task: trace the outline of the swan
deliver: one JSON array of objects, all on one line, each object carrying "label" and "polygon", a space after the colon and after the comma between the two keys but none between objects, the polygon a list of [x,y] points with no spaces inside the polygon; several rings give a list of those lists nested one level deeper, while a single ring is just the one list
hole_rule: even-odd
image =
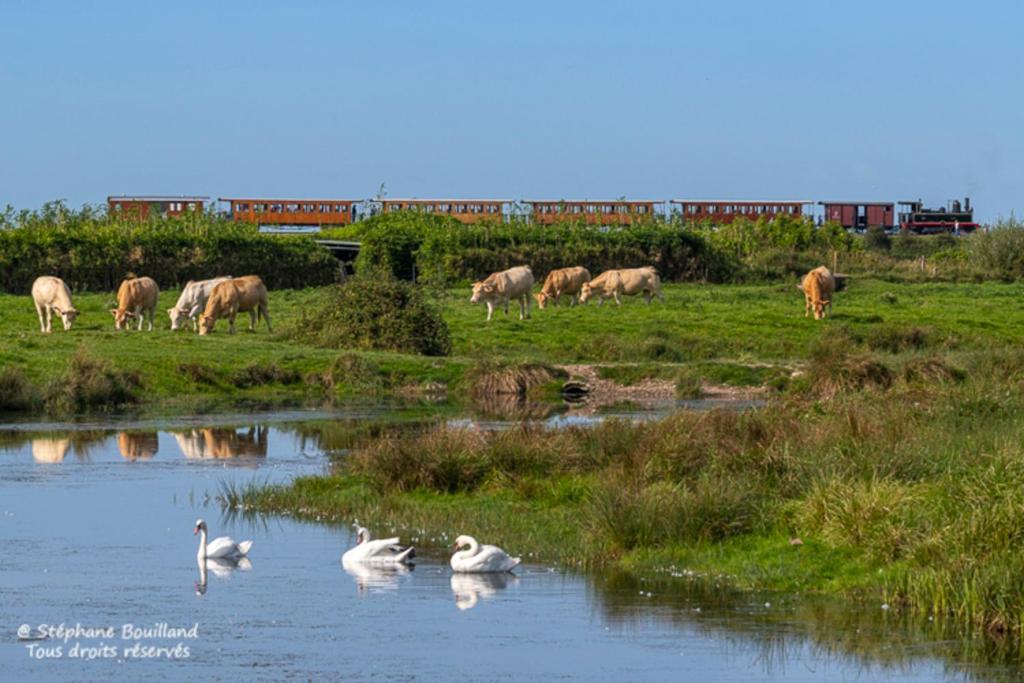
[{"label": "swan", "polygon": [[342,564],[346,568],[356,564],[407,564],[415,557],[415,552],[413,547],[404,548],[398,544],[401,540],[397,537],[372,541],[370,533],[366,528],[354,524],[357,531],[357,545],[345,552],[342,557]]},{"label": "swan", "polygon": [[194,534],[201,534],[200,542],[197,554],[197,560],[203,560],[209,558],[226,558],[237,559],[247,555],[254,541],[248,540],[237,543],[230,537],[219,537],[207,544],[207,526],[204,520],[198,519],[194,529]]},{"label": "swan", "polygon": [[[503,549],[490,545],[480,545],[474,537],[466,535],[460,535],[456,539],[454,548],[458,551],[452,555],[450,563],[454,572],[477,573],[509,572],[522,561],[517,557],[510,557]],[[465,550],[457,550],[466,545],[470,546]]]}]

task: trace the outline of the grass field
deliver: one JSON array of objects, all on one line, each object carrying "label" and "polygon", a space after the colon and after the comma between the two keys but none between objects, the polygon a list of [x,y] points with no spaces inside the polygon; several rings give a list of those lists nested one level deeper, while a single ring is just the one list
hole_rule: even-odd
[{"label": "grass field", "polygon": [[[666,285],[664,303],[629,299],[619,308],[612,304],[533,309],[531,320],[519,321],[514,308],[507,319],[500,311],[491,323],[485,323],[485,308],[468,303],[468,290],[447,291],[441,303],[453,337],[453,356],[439,359],[380,352],[359,352],[392,387],[426,383],[455,384],[467,368],[480,359],[528,360],[549,363],[601,363],[631,367],[604,370],[607,377],[636,381],[641,375],[663,376],[668,368],[689,367],[715,382],[749,385],[763,380],[759,365],[794,365],[804,360],[823,331],[838,328],[866,350],[884,352],[927,351],[954,353],[982,350],[1016,344],[1024,327],[1023,285],[1015,284],[895,284],[878,281],[856,282],[835,297],[834,316],[823,323],[804,318],[802,296],[792,285]],[[40,387],[61,375],[78,348],[141,376],[145,405],[154,409],[244,402],[301,402],[361,389],[357,384],[329,388],[305,381],[312,375],[326,372],[340,352],[298,344],[287,336],[305,308],[312,311],[323,299],[323,289],[275,291],[270,295],[274,333],[245,331],[247,316],[240,317],[240,334],[229,335],[223,322],[208,338],[170,330],[164,310],[175,303],[177,291],[162,292],[155,332],[115,332],[109,312],[114,297],[101,294],[77,295],[74,302],[82,313],[73,330],[41,335],[30,297],[0,295],[0,366],[21,368]],[[280,378],[255,387],[237,379],[252,364],[283,370]],[[187,366],[199,366],[201,372],[187,372]]]}]

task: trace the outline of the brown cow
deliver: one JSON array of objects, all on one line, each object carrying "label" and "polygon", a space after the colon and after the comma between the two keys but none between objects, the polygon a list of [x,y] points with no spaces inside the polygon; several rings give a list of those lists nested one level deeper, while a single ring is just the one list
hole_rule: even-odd
[{"label": "brown cow", "polygon": [[599,306],[606,298],[613,298],[616,304],[621,304],[621,296],[643,294],[648,305],[656,295],[663,303],[664,299],[661,289],[661,280],[653,266],[639,268],[612,270],[606,271],[583,285],[579,299],[582,304],[594,296],[599,296]]},{"label": "brown cow", "polygon": [[235,334],[235,315],[240,312],[250,312],[250,330],[255,330],[260,315],[266,322],[268,331],[272,331],[268,310],[268,295],[266,287],[259,276],[251,275],[219,282],[213,289],[200,320],[199,331],[200,335],[206,335],[212,331],[217,320],[226,317],[229,321],[229,333]]},{"label": "brown cow", "polygon": [[115,326],[117,330],[127,329],[128,318],[138,318],[138,330],[142,330],[143,324],[148,316],[148,330],[153,331],[153,323],[159,292],[158,286],[154,280],[148,277],[126,279],[122,282],[117,293],[118,307],[110,310],[115,320]]},{"label": "brown cow", "polygon": [[570,305],[574,307],[577,302],[577,296],[580,292],[584,283],[591,279],[591,273],[584,267],[570,267],[551,271],[547,276],[540,292],[534,295],[539,307],[544,310],[548,301],[553,301],[556,306],[560,304],[561,296],[566,294],[570,295]]},{"label": "brown cow", "polygon": [[805,294],[805,317],[809,316],[813,310],[814,319],[818,320],[826,317],[826,306],[831,315],[831,299],[835,290],[835,278],[826,266],[820,266],[809,272],[797,287]]}]

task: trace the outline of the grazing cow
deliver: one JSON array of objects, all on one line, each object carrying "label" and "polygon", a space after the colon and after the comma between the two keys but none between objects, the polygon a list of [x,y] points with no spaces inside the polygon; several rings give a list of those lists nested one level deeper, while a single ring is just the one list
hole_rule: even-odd
[{"label": "grazing cow", "polygon": [[831,299],[835,290],[836,281],[832,273],[824,266],[819,266],[808,273],[797,287],[805,294],[805,317],[809,316],[813,310],[814,319],[818,320],[826,317],[826,306],[831,315]]},{"label": "grazing cow", "polygon": [[260,315],[266,322],[268,331],[272,331],[268,310],[268,295],[266,287],[259,276],[251,275],[220,282],[214,286],[200,319],[199,335],[207,335],[212,331],[217,320],[226,317],[229,321],[229,333],[234,334],[236,314],[240,312],[250,312],[250,330],[254,331]]},{"label": "grazing cow", "polygon": [[211,293],[216,284],[226,280],[230,280],[232,276],[222,276],[216,278],[198,281],[189,281],[184,288],[175,306],[167,310],[171,323],[171,331],[177,331],[187,320],[192,329],[198,330],[198,316],[204,309]]},{"label": "grazing cow", "polygon": [[643,294],[647,305],[656,296],[663,302],[660,278],[653,266],[640,268],[611,270],[602,273],[597,277],[583,285],[579,299],[583,304],[593,296],[599,296],[599,306],[606,298],[613,298],[616,304],[621,305],[621,296]]},{"label": "grazing cow", "polygon": [[519,266],[490,275],[485,280],[474,283],[472,289],[471,303],[485,302],[488,310],[487,321],[491,320],[495,305],[503,305],[505,313],[508,316],[509,302],[518,299],[520,307],[520,319],[529,318],[529,299],[530,291],[534,283],[534,277],[529,266]]},{"label": "grazing cow", "polygon": [[40,322],[42,333],[48,333],[52,332],[52,314],[55,310],[60,317],[65,330],[70,330],[78,314],[71,301],[70,291],[62,279],[50,276],[41,276],[34,281],[31,292]]},{"label": "grazing cow", "polygon": [[540,309],[544,309],[548,301],[552,301],[556,306],[560,304],[561,296],[568,294],[570,298],[570,305],[574,307],[577,302],[577,296],[585,283],[591,279],[591,273],[584,267],[570,267],[551,271],[545,279],[541,292],[534,296]]},{"label": "grazing cow", "polygon": [[118,307],[110,310],[115,320],[115,326],[116,330],[129,329],[128,318],[138,318],[138,324],[137,329],[141,331],[144,323],[148,317],[148,330],[152,331],[159,290],[155,281],[148,277],[126,279],[122,282],[117,293]]}]

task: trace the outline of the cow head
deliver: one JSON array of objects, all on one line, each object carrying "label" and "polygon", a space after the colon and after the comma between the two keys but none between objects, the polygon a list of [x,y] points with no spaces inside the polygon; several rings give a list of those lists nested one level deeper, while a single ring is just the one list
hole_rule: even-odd
[{"label": "cow head", "polygon": [[472,285],[472,295],[470,301],[472,303],[478,303],[483,299],[489,297],[495,290],[493,283],[483,282],[477,282]]},{"label": "cow head", "polygon": [[814,302],[813,306],[814,310],[814,319],[817,320],[823,319],[825,316],[825,310],[826,306],[830,305],[830,300],[820,300]]},{"label": "cow head", "polygon": [[54,310],[60,315],[64,330],[70,330],[74,322],[78,315],[78,311],[73,308],[65,309],[61,309],[55,306]]},{"label": "cow head", "polygon": [[593,290],[589,282],[583,284],[580,293],[579,297],[579,301],[581,304],[585,304],[589,298],[593,297]]},{"label": "cow head", "polygon": [[183,323],[187,321],[189,317],[188,315],[189,310],[174,307],[167,309],[171,324],[171,330],[175,331],[180,329]]},{"label": "cow head", "polygon": [[114,318],[115,322],[115,329],[120,330],[127,329],[128,320],[137,316],[135,313],[126,310],[116,309],[110,309],[110,312]]},{"label": "cow head", "polygon": [[199,335],[206,335],[214,329],[216,318],[212,316],[202,315],[199,321]]},{"label": "cow head", "polygon": [[545,309],[547,302],[551,297],[542,291],[533,295],[537,302],[540,309]]}]

